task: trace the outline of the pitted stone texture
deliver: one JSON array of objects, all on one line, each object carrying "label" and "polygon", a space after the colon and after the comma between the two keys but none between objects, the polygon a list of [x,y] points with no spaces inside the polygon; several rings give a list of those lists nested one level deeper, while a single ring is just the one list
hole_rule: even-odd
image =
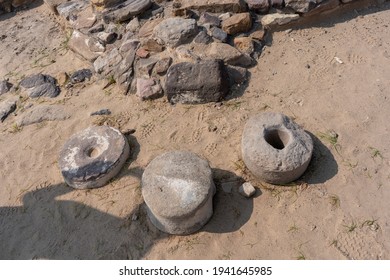
[{"label": "pitted stone texture", "polygon": [[59,166],[65,181],[68,185],[74,188],[81,189],[102,187],[112,178],[117,175],[127,159],[129,155],[130,149],[127,140],[118,129],[107,126],[90,127],[73,135],[64,145],[60,153],[59,160]]},{"label": "pitted stone texture", "polygon": [[213,214],[212,199],[216,191],[215,186],[213,182],[211,169],[207,161],[190,152],[184,151],[172,151],[159,156],[152,161],[146,168],[142,177],[142,192],[147,208],[149,217],[151,221],[158,229],[171,234],[179,234],[181,235],[190,234],[197,231],[206,224]]},{"label": "pitted stone texture", "polygon": [[220,60],[207,60],[196,63],[184,62],[172,65],[168,70],[166,84],[166,94],[170,103],[188,103],[192,104],[212,102],[220,101],[228,92],[229,89],[228,78],[223,62]]},{"label": "pitted stone texture", "polygon": [[288,117],[279,113],[263,113],[255,116],[249,119],[244,128],[242,139],[242,151],[243,161],[251,172],[258,178],[270,183],[277,184],[285,184],[297,179],[304,173],[310,162],[313,150],[313,140],[309,135]]},{"label": "pitted stone texture", "polygon": [[185,19],[177,17],[171,18],[166,19],[160,23],[154,28],[153,32],[153,36],[161,40],[167,45],[173,47],[179,46],[179,45],[190,42],[197,34],[198,30],[196,22],[194,19]]},{"label": "pitted stone texture", "polygon": [[271,27],[280,25],[284,25],[296,20],[297,20],[301,17],[297,14],[280,14],[276,13],[274,14],[270,14],[266,15],[261,18],[261,22],[264,28],[265,27]]},{"label": "pitted stone texture", "polygon": [[246,7],[245,3],[241,0],[180,0],[181,5],[175,12],[175,14],[179,15],[183,14],[186,10],[196,10],[200,12],[204,12],[221,13],[230,12],[237,13],[241,12],[246,11]]},{"label": "pitted stone texture", "polygon": [[147,10],[152,6],[152,1],[150,0],[128,0],[126,1],[121,3],[113,8],[106,11],[103,16],[104,20],[110,22],[122,22],[128,20],[133,17],[141,14]]},{"label": "pitted stone texture", "polygon": [[250,14],[251,13],[238,13],[240,14],[235,14],[230,17],[222,22],[222,29],[227,33],[231,35],[233,35],[242,32],[246,32],[250,30],[252,26],[252,20]]},{"label": "pitted stone texture", "polygon": [[306,13],[308,12],[316,6],[316,0],[285,0],[285,3],[286,7],[290,8],[297,12],[302,13]]}]

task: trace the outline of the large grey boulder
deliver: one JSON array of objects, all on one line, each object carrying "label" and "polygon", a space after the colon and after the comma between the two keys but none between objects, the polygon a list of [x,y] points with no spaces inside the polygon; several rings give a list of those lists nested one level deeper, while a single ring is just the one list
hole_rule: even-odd
[{"label": "large grey boulder", "polygon": [[242,139],[242,155],[244,163],[248,168],[257,178],[273,184],[285,184],[297,179],[304,173],[310,162],[313,150],[313,141],[309,134],[308,134],[288,117],[279,113],[263,113],[255,116],[249,119],[244,128]]},{"label": "large grey boulder", "polygon": [[128,158],[130,150],[127,140],[118,129],[107,126],[95,126],[88,128],[73,135],[64,145],[60,153],[59,160],[59,167],[66,183],[70,186],[78,189],[95,188],[103,186],[119,172]]},{"label": "large grey boulder", "polygon": [[60,89],[57,84],[57,80],[49,75],[41,74],[35,74],[25,78],[20,82],[20,86],[26,90],[29,97],[33,98],[44,97],[48,97],[52,98],[57,97],[60,93]]},{"label": "large grey boulder", "polygon": [[142,176],[142,192],[147,208],[148,215],[152,223],[160,230],[172,234],[190,234],[197,231],[206,224],[213,214],[212,199],[216,191],[212,176],[212,171],[207,161],[190,152],[184,151],[172,151],[159,156],[152,160],[145,170]]},{"label": "large grey boulder", "polygon": [[190,103],[194,104],[199,103],[215,102],[220,100],[228,93],[229,87],[228,77],[223,62],[220,60],[207,60],[196,63],[184,62],[172,65],[168,71],[165,87],[165,91],[169,101],[172,103]]},{"label": "large grey boulder", "polygon": [[153,36],[161,40],[167,45],[173,47],[189,42],[197,35],[198,31],[197,25],[195,19],[185,19],[178,17],[170,18],[164,20],[155,27],[153,31]]}]

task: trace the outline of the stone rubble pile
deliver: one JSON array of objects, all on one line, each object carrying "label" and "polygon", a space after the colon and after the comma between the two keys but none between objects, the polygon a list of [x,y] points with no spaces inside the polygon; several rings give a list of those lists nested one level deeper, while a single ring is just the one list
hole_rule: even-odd
[{"label": "stone rubble pile", "polygon": [[165,95],[170,103],[202,103],[221,100],[225,97],[232,85],[245,82],[247,78],[247,68],[255,65],[262,48],[267,30],[273,26],[287,24],[308,14],[314,14],[335,8],[340,4],[339,0],[179,0],[172,1],[164,0],[76,0],[72,1],[62,0],[45,0],[46,4],[71,31],[68,47],[78,55],[91,63],[91,67],[99,78],[108,80],[110,84],[115,83],[122,94],[134,93],[142,100],[159,98]]}]

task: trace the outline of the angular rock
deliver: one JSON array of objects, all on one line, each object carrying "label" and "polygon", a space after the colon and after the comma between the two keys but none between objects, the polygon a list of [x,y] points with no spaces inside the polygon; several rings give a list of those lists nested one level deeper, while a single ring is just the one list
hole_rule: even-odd
[{"label": "angular rock", "polygon": [[206,12],[204,13],[202,13],[198,21],[198,24],[202,25],[205,24],[210,24],[212,26],[219,27],[221,23],[221,20],[216,16]]},{"label": "angular rock", "polygon": [[154,37],[159,39],[163,41],[167,45],[173,47],[189,42],[197,35],[198,31],[197,25],[195,19],[185,19],[177,17],[169,18],[164,20],[160,23],[154,28],[153,33]]},{"label": "angular rock", "polygon": [[0,95],[2,95],[6,93],[11,89],[13,85],[6,80],[2,80],[4,81],[0,81]]},{"label": "angular rock", "polygon": [[234,39],[234,44],[235,48],[239,50],[241,52],[250,55],[254,52],[254,44],[251,38],[249,37],[237,37],[235,38]]},{"label": "angular rock", "polygon": [[266,33],[267,32],[263,29],[255,31],[254,32],[250,34],[250,37],[255,40],[262,41],[264,40]]},{"label": "angular rock", "polygon": [[255,194],[256,192],[256,190],[250,182],[246,182],[240,186],[239,189],[239,193],[243,196],[247,198],[249,198]]},{"label": "angular rock", "polygon": [[70,115],[64,111],[64,107],[59,105],[39,105],[35,107],[34,107],[30,110],[24,113],[19,123],[20,126],[24,126],[45,121],[49,121],[62,120],[69,119]]},{"label": "angular rock", "polygon": [[252,58],[247,55],[242,53],[233,47],[228,44],[222,43],[217,43],[215,42],[210,45],[210,47],[207,51],[207,56],[214,59],[219,59],[223,60],[226,64],[238,66],[248,67],[252,65],[254,63],[253,62]]},{"label": "angular rock", "polygon": [[172,65],[168,70],[166,83],[165,85],[166,89],[165,89],[168,99],[172,103],[188,103],[193,104],[200,103],[215,102],[220,100],[229,92],[229,86],[226,72],[222,60],[205,60],[197,63],[184,62]]},{"label": "angular rock", "polygon": [[92,27],[96,22],[96,15],[94,14],[91,6],[89,6],[77,14],[77,18],[72,24],[74,28],[79,30],[84,29],[88,29]]},{"label": "angular rock", "polygon": [[229,18],[230,16],[231,18],[231,13],[230,12],[226,12],[226,13],[221,14],[217,17],[222,21],[223,21]]},{"label": "angular rock", "polygon": [[226,67],[229,78],[229,80],[231,83],[232,84],[240,84],[244,83],[247,79],[248,75],[248,71],[246,68],[235,66],[227,65]]},{"label": "angular rock", "polygon": [[246,4],[247,3],[250,10],[258,11],[262,12],[266,12],[269,10],[270,6],[270,4],[268,0],[245,0]]},{"label": "angular rock", "polygon": [[246,11],[246,7],[245,3],[241,0],[180,0],[180,6],[174,12],[175,15],[183,15],[186,11],[191,10],[196,10],[200,12],[204,12],[221,13],[229,12],[238,13]]},{"label": "angular rock", "polygon": [[94,65],[95,72],[99,74],[108,75],[112,72],[114,67],[119,64],[122,60],[123,59],[118,50],[118,49],[115,48],[103,56],[99,56],[98,59],[95,60]]},{"label": "angular rock", "polygon": [[308,12],[316,6],[316,0],[285,0],[285,3],[286,7],[290,8],[297,12],[302,13],[306,13]]},{"label": "angular rock", "polygon": [[147,58],[149,55],[150,54],[149,51],[148,51],[143,48],[139,48],[138,50],[137,48],[136,54],[138,57],[143,58]]},{"label": "angular rock", "polygon": [[265,27],[272,27],[274,26],[287,24],[291,22],[299,19],[301,17],[297,14],[280,14],[276,13],[274,14],[270,14],[266,15],[261,18],[261,22],[264,28]]},{"label": "angular rock", "polygon": [[[68,0],[44,0],[44,2],[46,5],[53,13],[58,14],[57,9],[55,8],[61,4],[68,2]],[[0,0],[0,7],[1,5],[2,0]]]},{"label": "angular rock", "polygon": [[128,52],[124,58],[115,69],[114,71],[114,75],[116,82],[117,86],[122,90],[124,94],[127,94],[130,88],[132,80],[133,80],[133,65],[135,58],[136,49],[132,49],[132,50]]},{"label": "angular rock", "polygon": [[28,89],[36,87],[46,83],[55,83],[56,81],[54,78],[48,75],[40,74],[36,74],[34,75],[28,76],[22,79],[19,85],[23,87]]},{"label": "angular rock", "polygon": [[131,51],[136,51],[140,45],[140,41],[136,39],[130,39],[125,41],[124,41],[119,50],[121,54],[127,53],[127,52]]},{"label": "angular rock", "polygon": [[[200,61],[200,57],[188,46],[180,46],[177,48],[175,53],[177,57],[177,61],[178,60],[182,62],[184,61],[191,62],[196,62]],[[205,46],[207,46],[206,44]]]},{"label": "angular rock", "polygon": [[138,35],[139,38],[145,38],[151,36],[153,33],[154,28],[163,21],[163,18],[159,18],[151,20],[150,20],[143,24],[139,30]]},{"label": "angular rock", "polygon": [[199,32],[194,39],[194,42],[200,44],[208,44],[212,42],[213,40],[207,33],[205,30],[203,30]]},{"label": "angular rock", "polygon": [[88,30],[88,33],[92,34],[97,33],[104,31],[105,28],[103,24],[99,23],[101,24],[98,24],[92,27]]},{"label": "angular rock", "polygon": [[246,32],[250,30],[252,26],[252,21],[250,13],[238,13],[240,14],[235,14],[230,17],[222,22],[222,29],[227,33],[231,35],[238,34],[236,33]]},{"label": "angular rock", "polygon": [[228,34],[226,32],[219,28],[215,27],[216,28],[212,28],[211,33],[212,37],[224,43],[227,42],[228,36]]},{"label": "angular rock", "polygon": [[126,30],[131,32],[135,32],[141,27],[140,24],[140,23],[137,17],[136,17],[130,21],[126,26]]},{"label": "angular rock", "polygon": [[104,11],[103,17],[106,22],[122,22],[127,20],[133,17],[141,14],[147,10],[152,6],[152,1],[150,0],[128,0],[124,2],[123,2],[109,10],[105,12]]},{"label": "angular rock", "polygon": [[152,56],[152,57],[144,59],[140,59],[137,64],[137,73],[138,75],[149,76],[151,73],[155,64],[159,61],[159,57],[155,56]]},{"label": "angular rock", "polygon": [[8,116],[10,114],[14,111],[16,110],[16,100],[8,100],[0,103],[0,121],[3,122]]},{"label": "angular rock", "polygon": [[87,79],[89,80],[92,76],[92,71],[89,69],[80,69],[82,70],[78,70],[72,74],[70,78],[70,82],[74,84],[83,82]]},{"label": "angular rock", "polygon": [[59,72],[61,73],[57,74],[56,78],[58,82],[59,85],[62,86],[63,86],[68,82],[69,78],[68,74],[65,72]]},{"label": "angular rock", "polygon": [[90,0],[92,4],[96,5],[94,6],[103,7],[111,7],[123,1],[124,0]]},{"label": "angular rock", "polygon": [[164,47],[158,43],[155,39],[150,38],[143,42],[142,47],[146,50],[150,52],[162,52],[164,49]]},{"label": "angular rock", "polygon": [[96,111],[91,113],[90,116],[94,116],[107,115],[111,115],[111,111],[108,109],[102,109],[98,111]]},{"label": "angular rock", "polygon": [[68,46],[71,50],[85,59],[91,62],[94,62],[99,55],[101,53],[92,52],[89,47],[89,42],[90,38],[82,33],[76,30],[74,30],[69,41]]},{"label": "angular rock", "polygon": [[340,5],[340,1],[338,0],[325,0],[317,5],[317,6],[308,12],[304,14],[305,18],[307,16],[312,16],[317,15],[322,13],[336,8]]},{"label": "angular rock", "polygon": [[71,14],[76,14],[85,8],[89,5],[89,1],[87,0],[74,0],[76,1],[64,2],[63,0],[64,3],[58,5],[56,8],[57,11],[60,16],[68,20],[70,19]]},{"label": "angular rock", "polygon": [[98,39],[102,42],[103,42],[104,45],[109,44],[110,44],[114,43],[118,36],[118,34],[114,32],[101,32],[96,35]]},{"label": "angular rock", "polygon": [[172,62],[172,58],[171,57],[167,57],[159,60],[156,64],[154,68],[154,70],[157,74],[161,75],[165,74],[168,70]]},{"label": "angular rock", "polygon": [[163,91],[161,86],[159,82],[156,80],[152,78],[148,79],[138,78],[137,81],[137,90],[136,95],[142,100],[150,100],[162,97],[163,95]]},{"label": "angular rock", "polygon": [[106,49],[104,45],[97,39],[92,37],[88,39],[87,44],[91,52],[99,53],[103,53]]}]

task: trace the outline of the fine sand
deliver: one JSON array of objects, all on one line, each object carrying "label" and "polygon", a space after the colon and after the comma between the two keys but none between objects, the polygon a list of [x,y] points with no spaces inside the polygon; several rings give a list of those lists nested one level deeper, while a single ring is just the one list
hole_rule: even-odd
[{"label": "fine sand", "polygon": [[[62,91],[58,98],[33,100],[20,98],[16,112],[0,124],[0,259],[315,259],[390,259],[390,152],[389,148],[390,122],[386,119],[390,111],[389,93],[390,83],[390,2],[378,8],[364,8],[334,15],[287,30],[281,30],[269,35],[266,46],[256,66],[250,69],[251,77],[249,83],[234,88],[222,105],[170,105],[164,98],[141,103],[134,95],[124,96],[94,80]],[[197,233],[187,236],[170,236],[154,228],[147,218],[141,194],[140,179],[144,169],[154,157],[171,150],[189,150],[208,160],[213,169],[217,190],[214,200],[214,215],[208,224]],[[240,144],[243,127],[248,119],[255,114],[270,111],[281,112],[291,117],[313,136],[315,148],[311,164],[302,178],[288,186],[276,186],[256,181],[242,163]],[[70,73],[89,66],[66,49],[66,36],[44,5],[39,4],[16,14],[0,15],[0,35],[7,35],[0,42],[0,78],[7,77],[16,84],[23,76],[40,72],[55,76],[64,71]],[[57,164],[60,148],[71,135],[93,124],[108,124],[125,132],[134,129],[135,133],[127,135],[131,148],[131,156],[118,176],[103,188],[89,190],[74,190],[64,183]],[[31,104],[35,106],[55,104],[62,107],[72,117],[63,121],[49,121],[22,127],[16,125]],[[243,181],[250,181],[257,189],[256,195],[248,200],[236,191]],[[92,117],[90,113],[105,108],[112,110],[112,116]],[[12,98],[15,93],[6,93],[0,100]]]}]

